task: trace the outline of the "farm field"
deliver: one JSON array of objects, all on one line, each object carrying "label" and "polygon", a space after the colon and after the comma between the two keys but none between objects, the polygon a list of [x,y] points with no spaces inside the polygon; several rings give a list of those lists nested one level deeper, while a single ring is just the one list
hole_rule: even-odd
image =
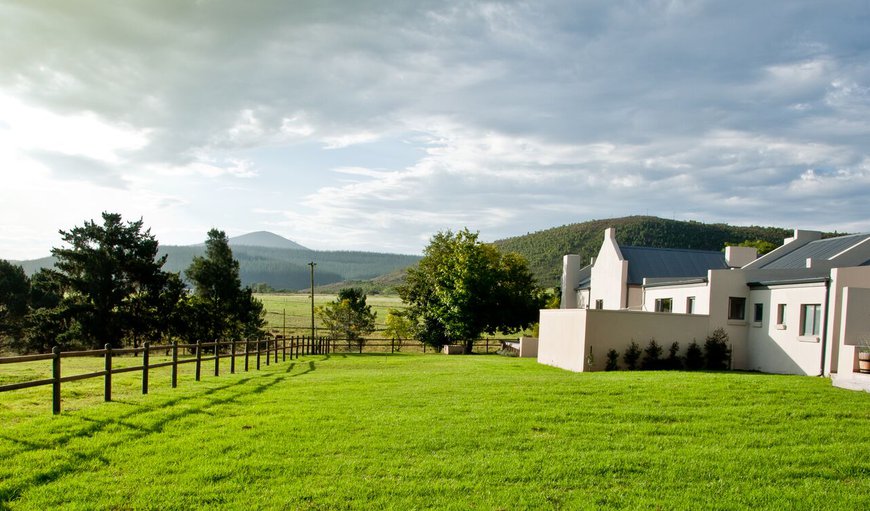
[{"label": "farm field", "polygon": [[167,374],[155,369],[149,396],[138,395],[135,373],[117,375],[114,403],[101,403],[100,379],[65,385],[63,415],[51,416],[48,387],[0,394],[0,509],[648,509],[862,509],[870,488],[870,395],[831,387],[829,379],[737,373],[626,372],[577,374],[537,364],[534,360],[489,356],[333,354],[307,357],[233,375],[206,376],[198,383],[186,372],[176,389],[169,388]]},{"label": "farm field", "polygon": [[[284,323],[284,318],[286,313],[286,324],[288,335],[305,334],[310,334],[311,310],[310,294],[275,293],[255,294],[256,298],[263,302],[269,329],[281,329]],[[383,329],[386,316],[390,309],[400,309],[406,306],[397,295],[368,295],[366,301],[377,314],[376,321],[376,327],[378,331]],[[338,295],[326,294],[315,294],[315,306],[322,306],[336,299]],[[319,329],[320,325],[319,318],[315,317],[315,324]]]}]

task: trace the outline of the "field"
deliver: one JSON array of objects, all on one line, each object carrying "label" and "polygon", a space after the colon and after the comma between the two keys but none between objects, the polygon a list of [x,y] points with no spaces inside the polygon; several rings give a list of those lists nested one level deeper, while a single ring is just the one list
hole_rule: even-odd
[{"label": "field", "polygon": [[[286,318],[287,335],[306,335],[310,334],[311,316],[311,306],[310,295],[300,294],[269,293],[271,294],[255,294],[256,298],[263,302],[266,313],[266,319],[270,329],[282,329]],[[386,316],[389,310],[404,308],[404,304],[398,296],[392,295],[367,295],[367,304],[372,306],[372,310],[377,313],[376,322],[376,330],[383,329]],[[324,305],[336,299],[337,295],[315,294],[315,307]],[[315,315],[315,324],[318,329],[321,325],[319,319]]]},{"label": "field", "polygon": [[206,377],[198,384],[186,373],[175,390],[168,387],[168,375],[155,370],[149,396],[139,396],[134,374],[119,375],[115,403],[100,403],[100,380],[79,381],[65,387],[63,415],[51,416],[47,388],[0,394],[0,509],[463,509],[864,509],[870,489],[870,395],[832,388],[828,379],[733,373],[629,372],[576,374],[537,364],[534,360],[490,356],[394,355],[332,355],[274,364],[258,372]]}]

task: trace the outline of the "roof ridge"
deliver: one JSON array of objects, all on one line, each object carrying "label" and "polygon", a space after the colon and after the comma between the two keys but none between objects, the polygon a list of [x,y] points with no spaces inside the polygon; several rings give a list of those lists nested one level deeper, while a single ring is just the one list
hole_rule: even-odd
[{"label": "roof ridge", "polygon": [[628,248],[629,249],[635,249],[654,250],[669,251],[692,252],[710,254],[720,254],[724,255],[723,251],[697,249],[681,248],[650,247],[637,246],[627,245],[619,245],[620,249]]}]

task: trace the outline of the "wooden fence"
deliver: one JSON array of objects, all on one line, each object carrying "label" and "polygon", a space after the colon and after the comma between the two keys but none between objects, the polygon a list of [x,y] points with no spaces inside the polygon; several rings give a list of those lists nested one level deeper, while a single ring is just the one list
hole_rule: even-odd
[{"label": "wooden fence", "polygon": [[[142,394],[148,394],[149,373],[152,369],[171,367],[171,387],[176,389],[178,382],[178,369],[181,364],[195,363],[195,380],[200,381],[203,361],[212,359],[214,376],[220,376],[220,360],[229,358],[229,372],[236,373],[236,358],[243,358],[244,371],[248,371],[253,357],[256,370],[260,370],[263,360],[267,366],[273,358],[277,365],[280,356],[282,361],[312,354],[325,354],[335,352],[379,352],[409,350],[426,352],[426,345],[418,341],[406,341],[400,344],[391,339],[367,339],[363,345],[349,345],[346,339],[330,339],[322,337],[299,336],[240,341],[198,342],[194,344],[180,344],[176,342],[162,345],[151,345],[148,341],[138,348],[113,348],[108,344],[101,350],[62,351],[56,346],[51,353],[6,357],[0,357],[0,365],[45,360],[52,360],[52,378],[41,379],[0,385],[0,393],[10,391],[48,385],[52,385],[52,410],[55,415],[61,412],[61,387],[64,383],[100,377],[104,378],[104,401],[112,401],[112,375],[130,372],[141,372]],[[103,357],[105,370],[66,376],[62,376],[62,359],[74,357]],[[113,369],[113,357],[120,355],[135,355],[142,354],[141,365]],[[503,339],[487,339],[476,340],[473,347],[482,349],[486,353],[498,350]],[[171,361],[150,363],[150,355],[157,352],[171,353]],[[189,358],[179,358],[179,349],[192,350],[194,356]],[[204,353],[205,348],[213,348],[211,353]]]}]

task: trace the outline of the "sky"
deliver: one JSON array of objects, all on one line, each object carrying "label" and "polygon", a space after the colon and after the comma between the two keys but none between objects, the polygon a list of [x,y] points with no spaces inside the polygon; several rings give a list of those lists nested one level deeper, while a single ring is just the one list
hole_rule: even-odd
[{"label": "sky", "polygon": [[61,242],[59,233],[110,211],[144,223],[163,245],[201,243],[212,226],[234,235],[266,229],[314,249],[420,253],[435,232],[467,227],[488,241],[581,221],[640,214],[685,220],[856,232],[870,232],[870,1],[748,1],[440,1],[168,0],[91,1],[0,0],[0,259],[27,259],[45,256]]}]

